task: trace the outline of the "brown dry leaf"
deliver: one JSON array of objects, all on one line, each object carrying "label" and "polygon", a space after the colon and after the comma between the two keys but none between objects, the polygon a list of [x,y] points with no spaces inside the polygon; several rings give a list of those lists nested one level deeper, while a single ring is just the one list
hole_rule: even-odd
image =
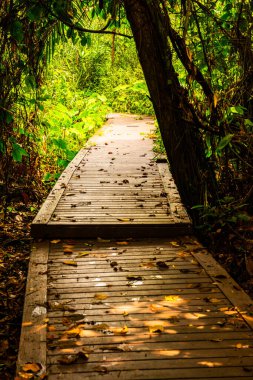
[{"label": "brown dry leaf", "polygon": [[63,265],[64,264],[72,266],[77,266],[77,262],[76,262],[72,260],[65,260],[67,261],[63,261]]},{"label": "brown dry leaf", "polygon": [[169,269],[169,266],[163,261],[157,261],[156,264],[159,269],[164,270]]},{"label": "brown dry leaf", "polygon": [[221,342],[224,340],[220,338],[215,338],[210,340],[212,342],[218,342],[216,343]]},{"label": "brown dry leaf", "polygon": [[59,362],[57,363],[64,364],[71,364],[75,363],[78,359],[78,356],[76,355],[65,355],[67,356],[63,356],[57,360]]},{"label": "brown dry leaf", "polygon": [[50,243],[55,244],[57,244],[61,242],[61,240],[59,239],[54,239],[56,240],[51,240]]},{"label": "brown dry leaf", "polygon": [[55,326],[48,326],[48,331],[51,332],[56,330]]},{"label": "brown dry leaf", "polygon": [[142,276],[133,276],[129,275],[128,277],[127,275],[127,280],[131,282],[142,281],[143,281],[143,280]]},{"label": "brown dry leaf", "polygon": [[64,254],[72,254],[73,252],[73,250],[69,248],[65,248],[64,250]]},{"label": "brown dry leaf", "polygon": [[128,316],[130,314],[128,312],[124,311],[123,314],[124,317]]},{"label": "brown dry leaf", "polygon": [[27,372],[38,373],[41,369],[42,368],[40,364],[34,363],[27,363],[22,366],[22,371]]},{"label": "brown dry leaf", "polygon": [[149,328],[149,332],[152,333],[160,333],[164,332],[164,326],[162,325],[155,325],[147,327]]},{"label": "brown dry leaf", "polygon": [[95,299],[100,300],[104,300],[108,298],[108,295],[103,293],[96,293],[94,296]]},{"label": "brown dry leaf", "polygon": [[157,265],[153,262],[148,262],[144,263],[145,262],[142,263],[138,266],[145,268],[153,268]]},{"label": "brown dry leaf", "polygon": [[124,241],[120,241],[115,243],[118,245],[128,245],[128,242]]},{"label": "brown dry leaf", "polygon": [[124,222],[134,221],[133,220],[133,218],[117,218],[117,220]]},{"label": "brown dry leaf", "polygon": [[86,352],[82,351],[77,352],[77,354],[73,355],[69,355],[63,356],[57,361],[61,364],[72,364],[76,362],[76,361],[80,359],[86,362],[89,358],[89,356]]}]

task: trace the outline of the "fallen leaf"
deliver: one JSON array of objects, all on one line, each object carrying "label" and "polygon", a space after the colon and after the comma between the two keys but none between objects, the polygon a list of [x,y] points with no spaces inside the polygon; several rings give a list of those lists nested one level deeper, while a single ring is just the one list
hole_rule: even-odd
[{"label": "fallen leaf", "polygon": [[126,335],[128,332],[128,328],[125,324],[125,326],[121,328],[117,328],[112,330],[115,336],[116,335]]},{"label": "fallen leaf", "polygon": [[79,257],[83,257],[88,255],[92,252],[79,252],[78,255]]},{"label": "fallen leaf", "polygon": [[158,268],[162,270],[169,269],[169,266],[163,261],[158,261],[157,263],[156,261],[156,266],[157,264]]},{"label": "fallen leaf", "polygon": [[53,244],[57,244],[62,241],[59,239],[55,239],[57,240],[52,240],[49,242]]},{"label": "fallen leaf", "polygon": [[64,254],[72,254],[73,252],[73,250],[69,248],[65,248],[64,250]]},{"label": "fallen leaf", "polygon": [[180,300],[181,298],[179,296],[175,295],[171,295],[169,296],[165,296],[164,299],[166,302],[176,302]]},{"label": "fallen leaf", "polygon": [[152,333],[160,333],[164,332],[164,326],[162,325],[155,325],[147,327],[149,328],[149,332]]},{"label": "fallen leaf", "polygon": [[22,371],[27,372],[29,372],[36,373],[40,371],[42,367],[41,364],[33,363],[27,363],[22,366]]},{"label": "fallen leaf", "polygon": [[131,218],[118,218],[116,219],[123,222],[127,222],[132,221],[135,219]]},{"label": "fallen leaf", "polygon": [[95,294],[94,298],[98,300],[104,300],[108,298],[108,295],[103,293],[99,293]]},{"label": "fallen leaf", "polygon": [[116,242],[117,245],[128,245],[128,242],[124,241],[119,241],[121,242]]},{"label": "fallen leaf", "polygon": [[142,276],[134,276],[128,275],[130,276],[127,276],[128,281],[132,282],[141,281],[143,280]]},{"label": "fallen leaf", "polygon": [[145,268],[154,268],[155,267],[155,263],[153,262],[145,262],[147,263],[142,263],[138,266]]},{"label": "fallen leaf", "polygon": [[63,265],[64,264],[71,266],[77,266],[77,262],[69,260],[65,261],[63,261]]},{"label": "fallen leaf", "polygon": [[110,326],[105,323],[100,323],[102,324],[97,324],[93,326],[92,327],[93,330],[100,331],[110,330]]},{"label": "fallen leaf", "polygon": [[74,337],[78,337],[81,331],[80,328],[72,328],[72,329],[65,331],[65,335],[66,334],[69,336]]},{"label": "fallen leaf", "polygon": [[79,351],[78,353],[74,355],[69,355],[63,356],[57,360],[61,364],[72,364],[76,362],[77,362],[77,360],[81,359],[85,361],[88,361],[89,357],[88,354],[82,351]]},{"label": "fallen leaf", "polygon": [[238,343],[238,345],[237,343],[235,347],[238,349],[246,349],[250,347],[249,345],[244,345],[240,343]]},{"label": "fallen leaf", "polygon": [[214,338],[216,339],[212,339],[209,341],[214,342],[221,342],[224,340],[220,338]]}]

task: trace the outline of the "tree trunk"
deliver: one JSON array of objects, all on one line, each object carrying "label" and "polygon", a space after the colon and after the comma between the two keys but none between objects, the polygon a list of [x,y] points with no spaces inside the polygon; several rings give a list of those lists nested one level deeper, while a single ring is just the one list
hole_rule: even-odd
[{"label": "tree trunk", "polygon": [[200,133],[197,129],[193,121],[193,115],[187,100],[187,95],[185,91],[180,85],[172,64],[172,54],[168,43],[168,39],[164,22],[164,17],[158,0],[124,0],[125,10],[132,29],[139,57],[150,94],[173,175],[183,201],[188,208],[198,204],[204,204],[207,199],[215,196],[215,182],[213,173],[205,157],[203,142]]}]

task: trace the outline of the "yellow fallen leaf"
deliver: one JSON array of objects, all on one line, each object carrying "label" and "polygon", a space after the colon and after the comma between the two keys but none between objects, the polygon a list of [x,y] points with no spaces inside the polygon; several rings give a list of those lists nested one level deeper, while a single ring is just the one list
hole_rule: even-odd
[{"label": "yellow fallen leaf", "polygon": [[34,374],[32,373],[26,373],[21,371],[19,372],[18,373],[18,377],[15,377],[15,380],[31,379],[34,379]]},{"label": "yellow fallen leaf", "polygon": [[81,329],[80,331],[80,328],[73,328],[71,329],[64,332],[64,333],[68,335],[68,336],[71,335],[73,337],[77,337],[80,333]]},{"label": "yellow fallen leaf", "polygon": [[248,345],[244,345],[240,343],[238,343],[237,345],[236,343],[236,348],[239,349],[245,349],[251,347]]},{"label": "yellow fallen leaf", "polygon": [[155,325],[147,327],[149,328],[149,332],[152,333],[160,333],[164,332],[164,326],[162,325]]},{"label": "yellow fallen leaf", "polygon": [[89,255],[91,252],[79,252],[78,255],[79,256],[81,257]]},{"label": "yellow fallen leaf", "polygon": [[180,297],[175,295],[171,295],[169,296],[165,296],[164,299],[166,302],[176,302],[180,300]]},{"label": "yellow fallen leaf", "polygon": [[22,370],[25,372],[31,372],[36,373],[40,371],[41,369],[41,365],[40,365],[36,363],[27,363],[22,366]]},{"label": "yellow fallen leaf", "polygon": [[128,242],[124,241],[120,241],[122,242],[118,242],[115,244],[120,245],[128,245]]},{"label": "yellow fallen leaf", "polygon": [[113,329],[113,331],[114,335],[126,335],[128,332],[128,327],[125,325],[124,327],[120,328]]},{"label": "yellow fallen leaf", "polygon": [[72,266],[77,266],[77,262],[68,260],[67,261],[63,261],[64,264]]},{"label": "yellow fallen leaf", "polygon": [[178,247],[180,246],[178,242],[174,241],[173,241],[169,243],[173,246]]},{"label": "yellow fallen leaf", "polygon": [[49,242],[53,244],[57,244],[62,241],[59,239],[54,239],[56,240],[52,240]]},{"label": "yellow fallen leaf", "polygon": [[104,300],[108,298],[108,295],[107,295],[103,293],[98,293],[96,294],[95,294],[94,298],[98,300]]},{"label": "yellow fallen leaf", "polygon": [[128,312],[124,311],[123,314],[123,316],[128,316],[130,314]]},{"label": "yellow fallen leaf", "polygon": [[133,220],[134,219],[126,218],[117,218],[117,220],[124,222],[128,222]]}]

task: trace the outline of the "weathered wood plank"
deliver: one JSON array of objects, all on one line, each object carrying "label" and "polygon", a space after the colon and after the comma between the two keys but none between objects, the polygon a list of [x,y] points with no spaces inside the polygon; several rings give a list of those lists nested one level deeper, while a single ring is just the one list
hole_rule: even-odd
[{"label": "weathered wood plank", "polygon": [[26,293],[24,307],[23,318],[17,367],[17,372],[21,371],[24,364],[29,363],[38,363],[41,367],[41,375],[46,372],[46,354],[47,308],[47,264],[49,248],[49,244],[46,242],[35,243],[32,249],[29,266],[28,277],[26,289]]}]

